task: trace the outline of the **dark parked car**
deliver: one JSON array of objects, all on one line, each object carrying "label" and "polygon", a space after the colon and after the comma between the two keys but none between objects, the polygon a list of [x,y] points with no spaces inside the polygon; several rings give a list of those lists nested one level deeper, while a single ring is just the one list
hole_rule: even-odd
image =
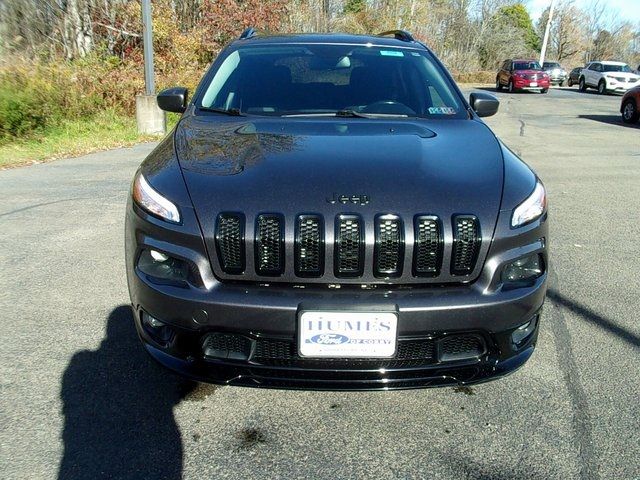
[{"label": "dark parked car", "polygon": [[576,67],[570,71],[567,81],[568,86],[570,87],[574,85],[578,85],[581,72],[583,68],[584,67]]},{"label": "dark parked car", "polygon": [[499,101],[487,92],[471,93],[468,103],[442,64],[426,46],[399,30],[378,36],[332,35],[261,36],[249,30],[220,53],[190,101],[183,87],[160,92],[158,103],[164,110],[184,113],[176,127],[144,161],[135,176],[126,216],[126,271],[137,330],[148,353],[167,367],[196,380],[235,385],[319,389],[389,389],[477,383],[508,374],[524,364],[534,351],[546,289],[548,228],[545,189],[535,173],[498,139],[480,118],[496,113]]},{"label": "dark parked car", "polygon": [[501,68],[496,77],[496,90],[500,91],[503,87],[507,87],[508,91],[512,93],[520,90],[537,91],[542,93],[546,93],[550,87],[550,79],[548,74],[542,70],[538,62],[534,60],[518,59],[508,59],[502,64]]},{"label": "dark parked car", "polygon": [[557,62],[543,62],[543,69],[549,76],[551,83],[557,85],[562,86],[567,79],[567,73],[565,69]]}]

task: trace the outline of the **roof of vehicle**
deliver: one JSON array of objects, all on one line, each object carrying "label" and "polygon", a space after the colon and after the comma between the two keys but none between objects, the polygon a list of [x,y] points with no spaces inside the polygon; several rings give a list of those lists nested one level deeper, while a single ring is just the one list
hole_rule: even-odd
[{"label": "roof of vehicle", "polygon": [[539,60],[535,59],[518,58],[511,61],[516,62],[536,62]]},{"label": "roof of vehicle", "polygon": [[361,35],[338,33],[314,33],[292,34],[266,34],[258,33],[244,38],[240,38],[233,42],[235,44],[271,44],[275,43],[288,44],[304,43],[329,44],[345,44],[387,46],[401,48],[410,48],[425,49],[424,45],[418,41],[398,38],[397,36]]},{"label": "roof of vehicle", "polygon": [[599,63],[605,65],[628,65],[624,62],[616,61],[601,61],[597,60],[599,61],[593,61],[589,62],[589,64],[594,63]]}]

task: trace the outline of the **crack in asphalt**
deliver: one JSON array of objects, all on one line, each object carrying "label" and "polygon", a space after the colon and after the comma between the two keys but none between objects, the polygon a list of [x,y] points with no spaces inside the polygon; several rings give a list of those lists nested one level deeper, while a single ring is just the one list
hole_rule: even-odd
[{"label": "crack in asphalt", "polygon": [[520,125],[520,130],[519,134],[521,137],[525,136],[525,123],[523,120],[519,119],[518,122],[519,120],[521,127]]},{"label": "crack in asphalt", "polygon": [[[8,216],[25,211],[41,207],[60,203],[69,202],[88,200],[95,199],[101,199],[98,197],[73,197],[75,198],[70,198],[55,200],[56,201],[44,202],[35,204],[0,213],[0,217]],[[120,194],[101,197],[102,200],[110,200],[115,198],[119,198],[122,196]]]},{"label": "crack in asphalt", "polygon": [[6,212],[0,213],[0,217],[2,217],[14,214],[33,209],[54,204],[72,201],[79,200],[78,198],[69,198],[67,199],[63,199],[49,202],[45,202],[23,207]]},{"label": "crack in asphalt", "polygon": [[[567,388],[573,411],[572,424],[575,439],[577,444],[580,469],[580,478],[586,480],[595,480],[600,478],[593,441],[591,417],[586,394],[580,380],[580,375],[573,352],[571,340],[571,334],[568,328],[562,305],[550,298],[548,300],[552,305],[549,322],[555,339],[556,353],[559,366],[563,376],[563,380]],[[558,277],[554,269],[550,269],[550,280],[553,285],[558,286]]]}]

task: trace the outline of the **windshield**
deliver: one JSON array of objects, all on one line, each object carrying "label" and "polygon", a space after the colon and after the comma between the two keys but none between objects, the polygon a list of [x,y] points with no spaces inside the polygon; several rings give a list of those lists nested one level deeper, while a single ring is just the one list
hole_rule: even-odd
[{"label": "windshield", "polygon": [[544,64],[544,68],[551,69],[556,68],[560,68],[560,64],[559,63],[549,62],[550,63],[545,62]]},{"label": "windshield", "polygon": [[603,71],[606,72],[626,72],[628,73],[632,72],[631,68],[627,65],[611,65],[603,64]]},{"label": "windshield", "polygon": [[203,96],[195,102],[201,110],[233,112],[237,114],[280,116],[379,116],[453,118],[467,118],[465,108],[438,66],[427,51],[362,45],[283,44],[241,47],[227,55],[203,89]]},{"label": "windshield", "polygon": [[538,62],[514,62],[514,70],[541,70],[541,68]]}]

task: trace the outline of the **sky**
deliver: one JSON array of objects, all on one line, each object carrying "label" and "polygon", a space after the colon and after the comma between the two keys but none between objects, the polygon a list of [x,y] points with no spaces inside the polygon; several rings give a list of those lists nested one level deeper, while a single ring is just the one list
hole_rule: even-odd
[{"label": "sky", "polygon": [[[640,23],[640,0],[600,0],[605,3],[613,10],[617,10],[620,17],[633,23]],[[528,0],[526,4],[534,22],[538,19],[541,14],[550,4],[551,0]],[[574,0],[574,4],[580,8],[584,8],[591,4],[593,0]]]}]

